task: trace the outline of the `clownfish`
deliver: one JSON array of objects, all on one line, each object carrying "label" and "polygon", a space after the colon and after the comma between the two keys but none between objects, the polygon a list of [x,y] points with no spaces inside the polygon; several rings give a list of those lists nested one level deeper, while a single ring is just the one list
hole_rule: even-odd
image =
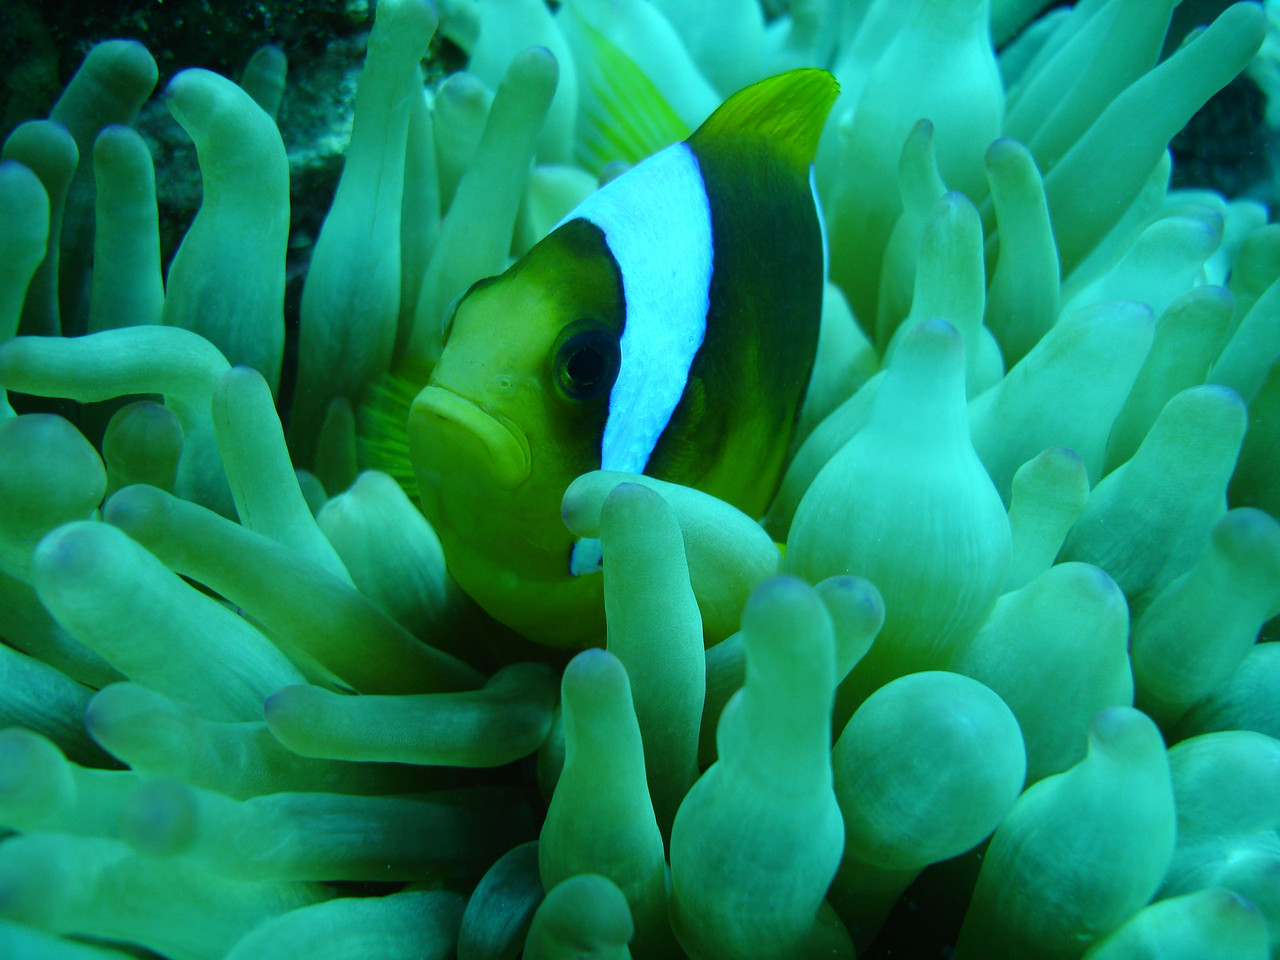
[{"label": "clownfish", "polygon": [[578,475],[598,469],[643,473],[703,490],[759,517],[776,491],[815,360],[824,276],[824,241],[810,173],[819,137],[838,88],[826,71],[804,68],[763,80],[728,98],[689,138],[655,153],[594,192],[505,272],[472,285],[455,305],[440,359],[411,405],[406,433],[424,512],[438,534],[453,578],[491,616],[536,642],[566,648],[601,643],[605,633],[599,542],[575,539],[561,521],[561,496]]}]

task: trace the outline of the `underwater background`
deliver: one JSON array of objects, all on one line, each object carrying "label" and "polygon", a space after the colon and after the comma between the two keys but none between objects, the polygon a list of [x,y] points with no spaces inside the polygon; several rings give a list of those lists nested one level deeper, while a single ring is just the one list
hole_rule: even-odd
[{"label": "underwater background", "polygon": [[[0,595],[0,957],[789,957],[1280,958],[1280,247],[1267,94],[1276,72],[1269,4],[1094,0],[1050,8],[1035,0],[713,0],[388,1],[366,4],[5,5],[0,14],[4,144],[0,164]],[[604,631],[582,653],[531,643],[485,614],[452,580],[443,534],[518,553],[503,524],[434,531],[422,514],[410,404],[440,355],[451,305],[476,280],[502,272],[600,184],[694,130],[728,96],[763,77],[810,65],[830,70],[842,86],[814,164],[829,256],[816,363],[777,497],[757,518],[696,490],[640,476],[587,472],[566,490],[561,514],[572,534],[604,543]],[[476,484],[476,465],[463,457],[447,483]]]}]

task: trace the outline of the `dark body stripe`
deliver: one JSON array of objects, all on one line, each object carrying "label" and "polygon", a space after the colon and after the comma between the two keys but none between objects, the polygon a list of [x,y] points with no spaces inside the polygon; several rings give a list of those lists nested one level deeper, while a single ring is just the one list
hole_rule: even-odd
[{"label": "dark body stripe", "polygon": [[684,393],[644,472],[705,490],[727,500],[754,517],[762,514],[780,482],[784,459],[810,377],[818,338],[823,284],[821,234],[808,178],[782,159],[765,139],[749,132],[738,136],[692,137],[688,142],[700,164],[709,201],[714,249],[706,337],[692,365]]}]

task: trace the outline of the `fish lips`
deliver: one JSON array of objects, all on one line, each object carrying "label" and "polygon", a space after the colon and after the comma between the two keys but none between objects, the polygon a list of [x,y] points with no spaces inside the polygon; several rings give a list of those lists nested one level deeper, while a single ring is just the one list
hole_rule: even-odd
[{"label": "fish lips", "polygon": [[422,441],[425,448],[442,456],[441,467],[452,465],[456,456],[478,465],[494,484],[503,490],[513,490],[529,478],[531,471],[531,456],[528,440],[523,431],[510,420],[442,386],[430,385],[422,389],[412,403],[409,415],[409,433]]}]

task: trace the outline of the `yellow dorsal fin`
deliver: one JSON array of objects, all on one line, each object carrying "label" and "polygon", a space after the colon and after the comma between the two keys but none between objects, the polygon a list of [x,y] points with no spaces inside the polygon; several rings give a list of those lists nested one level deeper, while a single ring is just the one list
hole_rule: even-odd
[{"label": "yellow dorsal fin", "polygon": [[[384,374],[368,386],[363,403],[357,411],[357,444],[359,468],[379,470],[392,476],[415,504],[419,504],[419,489],[410,458],[406,427],[412,402],[425,382],[425,377],[412,378],[396,373]],[[341,491],[327,491],[334,495]]]},{"label": "yellow dorsal fin", "polygon": [[698,141],[728,135],[755,133],[773,142],[785,160],[805,175],[816,154],[820,134],[839,91],[839,85],[833,76],[823,69],[804,68],[789,71],[760,81],[734,94],[718,108],[689,139],[695,146]]},{"label": "yellow dorsal fin", "polygon": [[575,6],[570,6],[569,13],[586,44],[588,55],[579,61],[580,107],[577,160],[597,176],[608,163],[619,160],[634,164],[663,148],[687,137],[689,130],[649,78],[626,53],[588,23]]}]

